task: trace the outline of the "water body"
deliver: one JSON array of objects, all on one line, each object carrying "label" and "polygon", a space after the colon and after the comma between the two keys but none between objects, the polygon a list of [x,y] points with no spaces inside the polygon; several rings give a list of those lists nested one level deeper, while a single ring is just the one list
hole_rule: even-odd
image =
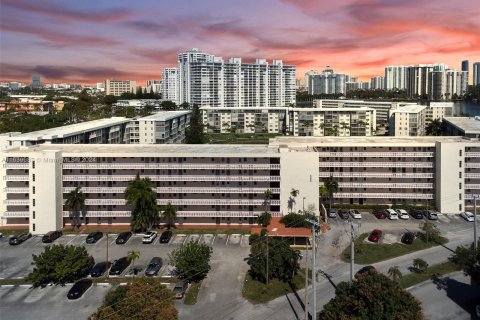
[{"label": "water body", "polygon": [[465,102],[463,101],[459,101],[461,102],[454,102],[453,112],[453,116],[467,116],[469,117],[480,116],[480,103],[474,103],[469,101]]}]

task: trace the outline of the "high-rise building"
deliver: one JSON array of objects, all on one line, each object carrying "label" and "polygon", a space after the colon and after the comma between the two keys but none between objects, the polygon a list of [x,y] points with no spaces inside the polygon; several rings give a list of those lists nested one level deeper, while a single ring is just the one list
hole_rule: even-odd
[{"label": "high-rise building", "polygon": [[124,93],[135,93],[136,89],[136,81],[124,80],[119,80],[107,79],[105,82],[105,94],[108,95],[120,96]]},{"label": "high-rise building", "polygon": [[179,78],[178,74],[179,68],[164,68],[162,71],[162,97],[164,100],[168,100],[179,104]]},{"label": "high-rise building", "polygon": [[344,94],[347,92],[346,83],[349,79],[348,75],[341,73],[337,73],[327,65],[327,68],[320,73],[314,73],[308,74],[307,87],[308,85],[308,94]]},{"label": "high-rise building", "polygon": [[473,85],[480,85],[480,62],[475,62],[473,65]]},{"label": "high-rise building", "polygon": [[36,75],[32,76],[32,88],[41,88],[41,80],[40,75]]},{"label": "high-rise building", "polygon": [[404,90],[402,89],[406,89],[406,67],[404,66],[387,66],[386,68],[385,66],[384,86],[385,90],[399,89]]},{"label": "high-rise building", "polygon": [[[296,67],[283,64],[282,60],[273,60],[271,64],[264,59],[257,59],[255,63],[244,63],[241,58],[230,58],[226,63],[222,58],[206,53],[196,48],[178,55],[178,68],[170,68],[164,69],[164,82],[168,82],[166,76],[171,78],[172,85],[164,84],[164,97],[178,97],[178,103],[186,102],[204,107],[282,107],[295,103],[296,73]],[[176,76],[177,89],[172,84]]]},{"label": "high-rise building", "polygon": [[461,71],[465,71],[469,72],[469,61],[467,60],[465,60],[461,62]]},{"label": "high-rise building", "polygon": [[371,78],[370,89],[384,89],[384,77],[378,76],[376,76]]}]

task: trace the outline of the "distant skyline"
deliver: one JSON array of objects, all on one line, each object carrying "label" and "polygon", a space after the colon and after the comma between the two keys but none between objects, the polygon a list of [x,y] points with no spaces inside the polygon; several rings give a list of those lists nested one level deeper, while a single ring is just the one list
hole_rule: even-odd
[{"label": "distant skyline", "polygon": [[424,63],[445,63],[451,68],[461,70],[461,60],[470,60],[470,66],[480,59],[480,7],[477,0],[347,0],[325,1],[315,0],[167,1],[147,0],[134,2],[125,0],[107,1],[48,1],[0,0],[0,81],[21,81],[30,84],[33,74],[40,74],[43,83],[57,83],[61,82],[91,84],[110,78],[136,80],[140,85],[149,79],[159,79],[162,68],[176,65],[178,53],[195,47],[225,59],[234,56],[250,61],[256,58],[279,59],[297,66],[297,77],[302,79],[305,72],[312,69],[322,70],[327,65],[336,70],[367,80],[376,75],[382,76],[386,65],[406,65]]}]

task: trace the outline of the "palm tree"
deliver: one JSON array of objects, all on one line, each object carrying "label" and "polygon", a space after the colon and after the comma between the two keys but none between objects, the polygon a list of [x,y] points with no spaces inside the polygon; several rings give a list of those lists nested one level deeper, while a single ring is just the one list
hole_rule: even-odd
[{"label": "palm tree", "polygon": [[426,271],[428,267],[428,263],[424,260],[420,258],[415,258],[413,261],[413,267],[417,269],[421,272],[422,272]]},{"label": "palm tree", "polygon": [[163,207],[162,216],[166,221],[167,229],[170,229],[172,225],[174,225],[173,221],[176,219],[177,215],[177,211],[176,207],[169,202],[168,202],[166,206]]},{"label": "palm tree", "polygon": [[263,227],[267,227],[270,223],[272,217],[270,212],[265,211],[260,215],[256,217],[256,222]]},{"label": "palm tree", "polygon": [[81,190],[81,186],[77,185],[77,187],[66,195],[65,205],[70,212],[70,217],[73,217],[73,224],[75,228],[81,227],[80,216],[80,210],[85,207],[85,202],[86,196]]},{"label": "palm tree", "polygon": [[323,201],[323,199],[327,197],[329,194],[328,190],[325,184],[323,184],[319,186],[319,194],[322,199],[322,203]]},{"label": "palm tree", "polygon": [[127,259],[132,265],[133,271],[134,269],[134,274],[133,274],[135,277],[135,268],[134,264],[136,260],[138,260],[140,256],[140,252],[138,251],[132,250],[127,253]]},{"label": "palm tree", "polygon": [[338,182],[334,180],[333,176],[331,174],[330,176],[325,183],[325,185],[328,191],[329,197],[329,210],[331,210],[332,206],[333,194],[337,192],[338,190]]},{"label": "palm tree", "polygon": [[[294,204],[293,207],[295,206],[296,202],[296,198],[300,193],[301,192],[297,189],[293,188],[292,189],[290,193],[290,194],[292,198],[292,203]],[[294,209],[293,211],[295,211]]]},{"label": "palm tree", "polygon": [[145,231],[151,229],[154,224],[159,220],[159,208],[156,202],[156,194],[153,189],[153,184],[149,178],[140,178],[138,174],[137,174],[136,178],[128,183],[127,187],[124,194],[125,198],[132,209],[131,222],[132,231]]},{"label": "palm tree", "polygon": [[322,131],[322,136],[325,136],[325,124],[323,123],[321,123],[319,127]]},{"label": "palm tree", "polygon": [[350,128],[348,124],[346,122],[342,122],[340,123],[342,130],[343,128],[343,133],[346,135],[347,128],[348,129]]},{"label": "palm tree", "polygon": [[403,276],[401,270],[400,272],[399,266],[393,266],[388,269],[388,275],[391,279],[395,281],[399,281],[402,277]]},{"label": "palm tree", "polygon": [[[265,201],[264,199],[265,205],[265,211],[267,211],[267,204],[268,206],[271,202],[270,200],[272,199],[273,195],[272,191],[269,189],[268,189],[264,191],[264,195]],[[270,209],[270,207],[268,211],[272,211]]]}]

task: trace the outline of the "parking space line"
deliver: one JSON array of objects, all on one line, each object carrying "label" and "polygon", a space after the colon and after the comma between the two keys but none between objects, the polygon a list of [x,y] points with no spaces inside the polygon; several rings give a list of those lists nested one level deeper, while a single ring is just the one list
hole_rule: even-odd
[{"label": "parking space line", "polygon": [[215,233],[210,244],[213,245],[214,242],[216,238],[216,234]]},{"label": "parking space line", "polygon": [[113,241],[109,244],[112,245],[115,243],[116,239],[112,240]]},{"label": "parking space line", "polygon": [[227,236],[226,245],[228,245],[230,235]]},{"label": "parking space line", "polygon": [[200,243],[203,236],[202,234],[201,234],[197,242],[198,243]]},{"label": "parking space line", "polygon": [[188,238],[188,235],[187,235],[184,240],[182,244],[183,246]]},{"label": "parking space line", "polygon": [[241,245],[242,244],[244,235],[242,234],[239,244]]},{"label": "parking space line", "polygon": [[74,237],[69,241],[67,242],[67,246],[69,244],[77,238],[75,237]]}]

